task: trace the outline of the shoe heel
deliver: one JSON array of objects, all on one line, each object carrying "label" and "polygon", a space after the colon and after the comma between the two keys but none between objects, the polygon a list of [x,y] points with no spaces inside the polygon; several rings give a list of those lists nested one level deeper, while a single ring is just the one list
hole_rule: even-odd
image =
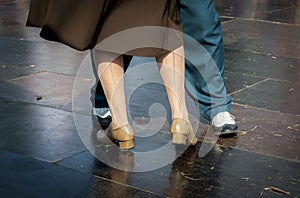
[{"label": "shoe heel", "polygon": [[173,119],[171,127],[171,132],[173,136],[172,139],[172,143],[175,144],[181,144],[186,145],[187,143],[187,139],[192,145],[196,145],[198,140],[197,139],[195,135],[192,127],[191,124],[184,120],[179,118],[174,118],[176,119]]},{"label": "shoe heel", "polygon": [[119,142],[119,145],[120,149],[126,149],[124,150],[130,149],[134,147],[134,141],[132,140],[127,140],[129,141],[125,141]]},{"label": "shoe heel", "polygon": [[111,133],[112,139],[118,142],[119,146],[120,149],[124,149],[126,150],[130,149],[134,147],[134,132],[132,127],[129,124],[115,129],[112,129],[111,124],[108,129]]},{"label": "shoe heel", "polygon": [[197,137],[196,137],[191,133],[189,133],[189,137],[188,138],[189,142],[193,145],[196,145],[198,141]]},{"label": "shoe heel", "polygon": [[175,144],[179,144],[186,145],[186,142],[187,138],[185,134],[177,133],[173,133],[172,138],[172,143]]}]

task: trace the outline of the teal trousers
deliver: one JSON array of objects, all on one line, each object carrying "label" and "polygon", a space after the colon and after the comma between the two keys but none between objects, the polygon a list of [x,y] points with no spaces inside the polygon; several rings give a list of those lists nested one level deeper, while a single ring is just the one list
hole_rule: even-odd
[{"label": "teal trousers", "polygon": [[230,111],[231,107],[231,100],[227,95],[224,79],[224,49],[222,31],[220,19],[215,7],[213,0],[181,0],[181,6],[180,11],[182,24],[184,33],[199,42],[199,46],[195,49],[195,47],[188,38],[184,37],[184,42],[186,61],[186,71],[185,75],[187,80],[186,87],[192,96],[198,101],[200,114],[204,121],[210,121],[218,113],[224,111]]}]

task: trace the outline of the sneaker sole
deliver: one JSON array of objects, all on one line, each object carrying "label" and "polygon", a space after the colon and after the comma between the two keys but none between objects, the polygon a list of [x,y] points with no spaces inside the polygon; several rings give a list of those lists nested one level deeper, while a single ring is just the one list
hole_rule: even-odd
[{"label": "sneaker sole", "polygon": [[217,127],[213,126],[215,135],[219,136],[228,135],[237,135],[238,131],[237,132],[238,126],[239,125],[225,125],[221,127]]}]

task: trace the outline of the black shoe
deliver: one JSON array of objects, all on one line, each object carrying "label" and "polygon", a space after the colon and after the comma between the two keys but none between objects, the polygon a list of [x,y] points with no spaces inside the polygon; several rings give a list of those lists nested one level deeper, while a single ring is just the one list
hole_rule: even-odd
[{"label": "black shoe", "polygon": [[96,126],[98,126],[103,130],[104,130],[108,127],[112,120],[111,115],[109,108],[93,108],[92,113],[93,121]]},{"label": "black shoe", "polygon": [[226,110],[225,112],[221,112],[216,115],[212,120],[212,127],[213,125],[215,135],[220,136],[233,136],[237,135],[238,131],[237,132],[238,126],[236,123],[235,118],[235,117],[228,112]]}]

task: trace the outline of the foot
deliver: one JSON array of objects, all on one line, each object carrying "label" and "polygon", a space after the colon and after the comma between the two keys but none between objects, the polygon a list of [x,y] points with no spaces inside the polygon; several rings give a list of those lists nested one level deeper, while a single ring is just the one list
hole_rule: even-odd
[{"label": "foot", "polygon": [[211,123],[217,136],[228,135],[236,135],[238,126],[233,115],[226,111],[218,113],[216,116],[214,116]]},{"label": "foot", "polygon": [[172,121],[171,127],[172,141],[173,144],[177,144],[186,145],[187,143],[188,142],[192,144],[192,145],[196,145],[197,141],[194,131],[190,123],[180,118],[174,118]]},{"label": "foot", "polygon": [[104,130],[108,127],[112,120],[111,115],[110,109],[108,108],[96,108],[94,106],[92,112],[93,120],[96,124],[100,124],[101,128]]},{"label": "foot", "polygon": [[103,138],[103,135],[107,135],[106,134],[115,141],[118,142],[120,149],[128,150],[134,147],[134,133],[133,129],[130,124],[128,124],[126,125],[121,127],[115,128],[117,129],[112,129],[111,124],[106,130],[104,134],[103,131],[99,130],[96,136],[97,136],[98,141],[102,142]]}]

